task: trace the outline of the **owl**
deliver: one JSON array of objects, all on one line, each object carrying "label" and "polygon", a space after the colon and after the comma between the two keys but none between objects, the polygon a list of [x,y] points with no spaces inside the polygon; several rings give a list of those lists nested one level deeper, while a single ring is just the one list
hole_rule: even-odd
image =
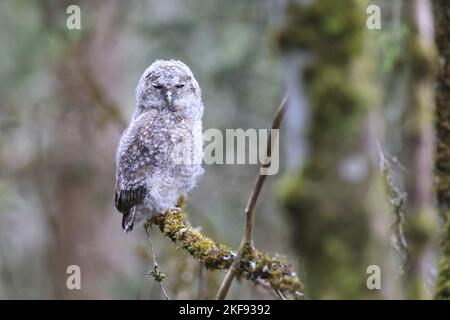
[{"label": "owl", "polygon": [[157,60],[148,67],[140,78],[136,90],[136,107],[129,125],[122,134],[116,153],[116,179],[114,200],[116,208],[123,214],[122,221],[122,228],[127,232],[132,230],[134,225],[167,210],[175,207],[180,196],[188,194],[196,185],[198,180],[204,171],[201,165],[203,155],[202,144],[202,126],[203,106],[200,87],[188,66],[177,60]]}]

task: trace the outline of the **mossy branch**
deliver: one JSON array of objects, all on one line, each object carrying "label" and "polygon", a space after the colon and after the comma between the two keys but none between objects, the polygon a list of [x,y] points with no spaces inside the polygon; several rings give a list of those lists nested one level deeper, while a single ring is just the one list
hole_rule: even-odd
[{"label": "mossy branch", "polygon": [[[190,227],[185,223],[183,212],[179,209],[171,209],[165,213],[154,217],[147,222],[158,226],[164,236],[169,238],[180,248],[186,251],[196,259],[205,263],[206,269],[225,270],[229,269],[237,254],[232,248],[216,242]],[[303,299],[303,287],[301,282],[296,273],[291,270],[291,266],[287,263],[285,257],[278,255],[273,255],[265,254],[256,249],[248,247],[245,251],[236,270],[236,276],[252,281],[256,284],[262,285],[269,290],[272,289],[286,298],[295,299]]]}]

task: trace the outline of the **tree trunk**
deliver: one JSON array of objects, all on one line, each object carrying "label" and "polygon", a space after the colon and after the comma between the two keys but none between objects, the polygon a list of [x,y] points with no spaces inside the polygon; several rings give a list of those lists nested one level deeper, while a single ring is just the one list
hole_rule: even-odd
[{"label": "tree trunk", "polygon": [[[391,269],[385,258],[389,249],[389,220],[386,195],[379,174],[375,168],[374,150],[376,146],[370,126],[374,124],[370,115],[375,109],[377,92],[372,80],[373,59],[369,50],[364,52],[366,40],[365,10],[368,4],[364,1],[350,1],[318,0],[309,5],[291,5],[287,10],[285,26],[278,35],[278,43],[282,50],[292,52],[300,49],[310,53],[312,63],[301,71],[300,77],[305,80],[311,111],[311,120],[309,132],[309,154],[304,168],[296,175],[288,177],[280,185],[280,197],[290,219],[294,245],[306,265],[306,291],[311,298],[377,298],[387,291],[368,290],[366,283],[368,275],[365,271],[369,265],[376,264],[385,272]],[[390,292],[386,297],[393,297]]]},{"label": "tree trunk", "polygon": [[450,3],[445,0],[434,0],[434,6],[435,18],[436,42],[441,60],[437,81],[436,98],[436,129],[437,133],[435,170],[436,174],[436,186],[439,209],[441,215],[446,221],[446,226],[443,231],[442,248],[442,255],[439,263],[438,272],[437,288],[435,297],[438,299],[450,299],[450,210],[449,212],[450,204]]}]

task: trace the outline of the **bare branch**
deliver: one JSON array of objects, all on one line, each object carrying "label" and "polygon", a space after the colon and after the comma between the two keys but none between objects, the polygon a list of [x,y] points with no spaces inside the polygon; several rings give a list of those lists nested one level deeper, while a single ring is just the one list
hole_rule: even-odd
[{"label": "bare branch", "polygon": [[[242,258],[244,253],[247,249],[251,251],[254,250],[253,246],[252,235],[254,223],[255,209],[259,195],[267,176],[265,174],[261,174],[261,170],[260,170],[245,210],[246,220],[244,234],[239,248],[237,257],[229,269],[223,281],[222,282],[216,297],[219,301],[225,299],[237,271],[237,268]],[[272,125],[272,129],[279,129],[281,124],[282,119],[285,113],[285,109],[287,98],[286,96],[277,109]],[[266,152],[268,159],[271,159],[272,152],[271,133],[268,138],[267,148],[267,152]],[[270,165],[270,161],[265,161],[266,165]]]}]

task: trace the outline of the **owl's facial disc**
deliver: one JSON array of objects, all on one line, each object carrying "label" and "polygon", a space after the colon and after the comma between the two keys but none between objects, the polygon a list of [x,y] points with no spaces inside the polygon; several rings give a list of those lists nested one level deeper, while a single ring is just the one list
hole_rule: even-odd
[{"label": "owl's facial disc", "polygon": [[174,87],[167,83],[163,84],[160,82],[153,82],[152,87],[156,90],[156,94],[162,98],[162,99],[169,107],[173,105],[174,100],[175,96],[177,93]]},{"label": "owl's facial disc", "polygon": [[191,93],[189,89],[190,88],[189,84],[191,79],[188,75],[186,76],[172,76],[168,77],[162,76],[148,79],[148,87],[154,92],[155,96],[159,96],[165,103],[172,111],[176,111],[176,108],[180,101],[178,100],[184,98]]}]

